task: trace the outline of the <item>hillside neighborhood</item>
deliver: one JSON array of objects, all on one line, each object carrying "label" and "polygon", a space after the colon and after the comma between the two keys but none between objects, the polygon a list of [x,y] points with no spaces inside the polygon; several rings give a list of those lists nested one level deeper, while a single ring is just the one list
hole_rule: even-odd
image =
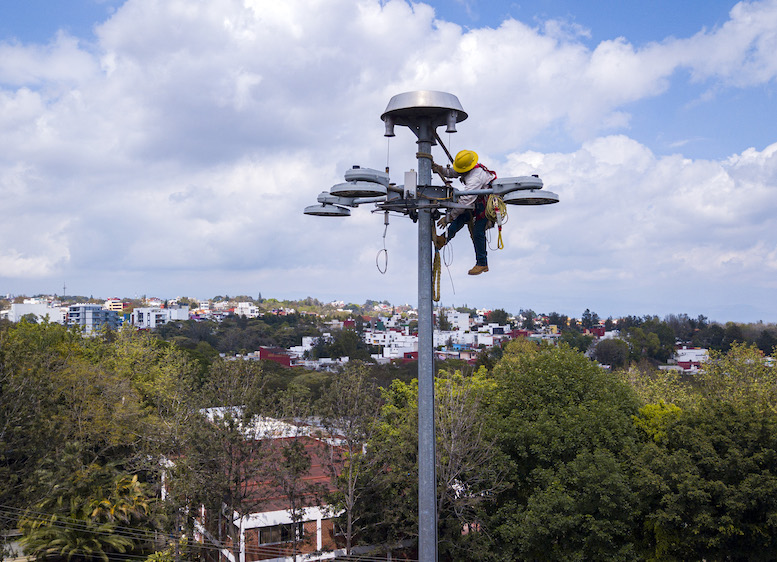
[{"label": "hillside neighborhood", "polygon": [[[60,298],[39,296],[7,299],[0,304],[0,358],[3,368],[3,423],[6,452],[0,451],[0,468],[13,477],[0,490],[0,508],[16,527],[5,531],[4,548],[15,555],[46,552],[57,540],[66,545],[83,538],[37,514],[52,513],[79,522],[79,532],[98,541],[100,551],[145,553],[149,562],[174,562],[178,559],[226,562],[358,559],[415,560],[418,316],[414,307],[367,300],[365,304],[220,297],[202,300]],[[433,340],[437,362],[438,462],[441,560],[483,560],[477,549],[498,550],[503,559],[540,559],[549,532],[566,539],[575,514],[621,528],[599,546],[590,544],[585,524],[576,528],[573,541],[554,560],[583,551],[588,559],[602,559],[621,543],[654,553],[669,546],[640,542],[647,522],[668,509],[666,499],[684,493],[685,480],[673,481],[672,461],[652,461],[680,446],[692,449],[693,458],[707,459],[694,450],[737,427],[737,415],[772,420],[773,402],[773,325],[724,325],[683,315],[606,318],[587,310],[579,317],[461,307],[437,307]],[[756,507],[744,518],[765,521],[747,537],[769,536],[769,494],[748,488],[751,473],[768,483],[759,450],[772,447],[773,431],[748,432],[749,417],[741,424],[743,436],[726,440],[744,448],[720,454],[755,457],[742,476],[723,468],[733,494],[750,494]],[[561,507],[540,500],[533,508],[545,522],[524,526],[501,508],[557,493],[543,478],[549,471],[579,498]],[[674,547],[679,559],[697,559],[707,546]],[[682,441],[700,420],[710,424],[699,443]],[[642,503],[623,527],[623,512],[638,493]],[[651,484],[658,477],[668,482],[659,499]],[[614,504],[586,500],[613,493]],[[512,539],[514,533],[531,533],[523,544]],[[142,532],[123,536],[125,526],[137,526]]]},{"label": "hillside neighborhood", "polygon": [[[258,318],[266,314],[282,316],[297,314],[320,315],[287,307],[272,308],[266,311],[250,301],[202,300],[184,299],[187,304],[179,304],[178,300],[144,299],[142,306],[130,307],[128,302],[115,298],[99,303],[62,304],[53,297],[24,298],[22,303],[12,303],[8,309],[0,311],[0,317],[16,323],[26,316],[81,328],[85,334],[94,334],[103,329],[115,330],[126,324],[141,330],[154,330],[170,323],[190,320],[219,322],[230,316]],[[433,338],[437,359],[456,359],[474,364],[480,352],[516,338],[525,338],[532,341],[558,342],[562,335],[561,325],[549,324],[547,316],[519,315],[502,324],[489,321],[490,310],[483,309],[463,312],[453,308],[438,308],[435,315],[445,317],[436,323]],[[369,313],[358,317],[358,332],[363,343],[380,351],[371,355],[371,359],[379,364],[395,361],[412,361],[418,358],[418,334],[414,327],[417,311],[408,305],[398,308],[385,303],[375,303]],[[357,321],[351,311],[342,307],[345,302],[328,303],[335,312],[349,314],[347,319],[321,319],[322,334],[317,336],[303,336],[299,345],[284,348],[263,346],[238,356],[248,360],[269,360],[288,367],[300,367],[311,370],[330,370],[342,367],[350,357],[311,357],[314,348],[323,341],[331,340],[333,331],[357,328]],[[661,368],[696,373],[707,356],[707,349],[678,341],[674,355]],[[621,333],[617,328],[608,330],[602,320],[582,330],[582,335],[590,337],[590,347],[603,340],[619,339]]]}]

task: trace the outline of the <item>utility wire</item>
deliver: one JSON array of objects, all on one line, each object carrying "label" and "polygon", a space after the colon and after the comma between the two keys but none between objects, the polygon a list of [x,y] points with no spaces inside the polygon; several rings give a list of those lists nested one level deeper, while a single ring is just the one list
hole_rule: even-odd
[{"label": "utility wire", "polygon": [[[174,536],[157,531],[144,530],[118,525],[114,527],[110,533],[100,532],[90,527],[88,523],[80,519],[59,515],[56,521],[50,522],[51,526],[74,531],[89,532],[96,535],[108,536],[115,535],[140,541],[151,542],[164,541],[167,546],[176,540]],[[53,514],[17,508],[10,506],[0,505],[0,515],[11,517],[17,517],[22,516],[48,522]],[[245,545],[245,554],[272,555],[285,556],[289,554],[289,547],[278,545]],[[217,552],[225,550],[232,552],[229,546],[214,542],[202,533],[194,530],[202,538],[187,546],[187,548]],[[371,562],[382,562],[388,560],[388,556],[360,555],[338,555],[335,559]],[[145,560],[147,556],[116,553],[105,553],[110,560],[121,560],[132,559]],[[407,559],[411,562],[417,562],[416,559]]]}]

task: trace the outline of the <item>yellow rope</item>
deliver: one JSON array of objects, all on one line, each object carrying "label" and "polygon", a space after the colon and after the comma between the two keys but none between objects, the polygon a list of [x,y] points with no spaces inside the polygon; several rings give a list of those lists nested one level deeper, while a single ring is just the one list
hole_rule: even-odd
[{"label": "yellow rope", "polygon": [[435,254],[433,262],[432,281],[432,297],[435,302],[439,302],[441,297],[440,292],[441,264],[440,251],[435,248]]},{"label": "yellow rope", "polygon": [[492,194],[487,198],[485,214],[486,218],[498,226],[498,236],[497,249],[503,249],[504,247],[502,236],[502,225],[507,222],[508,217],[506,205],[501,197]]}]

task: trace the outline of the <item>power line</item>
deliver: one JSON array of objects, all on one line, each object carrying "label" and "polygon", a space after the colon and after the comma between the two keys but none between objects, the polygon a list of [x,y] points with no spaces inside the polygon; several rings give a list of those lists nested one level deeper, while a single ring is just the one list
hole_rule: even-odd
[{"label": "power line", "polygon": [[[157,542],[163,539],[166,546],[172,546],[175,540],[174,536],[156,531],[139,529],[120,525],[115,525],[109,533],[91,527],[88,521],[66,516],[58,516],[54,522],[50,520],[54,514],[9,506],[0,505],[0,516],[6,516],[10,518],[23,517],[49,523],[50,526],[73,531],[86,532],[99,536],[108,536],[115,535],[143,542]],[[277,545],[259,545],[253,546],[245,545],[244,550],[246,554],[288,556],[290,552],[290,547]],[[188,548],[213,552],[232,551],[229,546],[212,541],[203,533],[194,529],[201,539],[186,547]],[[384,562],[389,560],[388,555],[347,555],[343,554],[334,556],[336,560],[371,562]],[[105,553],[109,560],[123,560],[130,559],[145,560],[147,556],[116,553]],[[417,562],[417,559],[404,559],[410,562]]]}]

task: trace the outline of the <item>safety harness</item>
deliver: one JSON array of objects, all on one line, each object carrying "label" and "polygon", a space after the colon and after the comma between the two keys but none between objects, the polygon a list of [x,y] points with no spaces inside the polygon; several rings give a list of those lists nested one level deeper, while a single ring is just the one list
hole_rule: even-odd
[{"label": "safety harness", "polygon": [[[483,195],[479,196],[476,202],[476,208],[482,208],[482,210],[474,216],[474,220],[485,218],[491,223],[487,228],[491,228],[495,223],[498,228],[498,234],[497,249],[503,249],[504,247],[502,236],[502,225],[507,222],[507,211],[506,206],[502,198],[497,195],[492,194],[487,196]],[[491,186],[493,181],[497,179],[497,174],[479,162],[476,166],[482,169],[493,176],[492,180],[487,184]],[[471,227],[469,232],[472,234]]]}]

